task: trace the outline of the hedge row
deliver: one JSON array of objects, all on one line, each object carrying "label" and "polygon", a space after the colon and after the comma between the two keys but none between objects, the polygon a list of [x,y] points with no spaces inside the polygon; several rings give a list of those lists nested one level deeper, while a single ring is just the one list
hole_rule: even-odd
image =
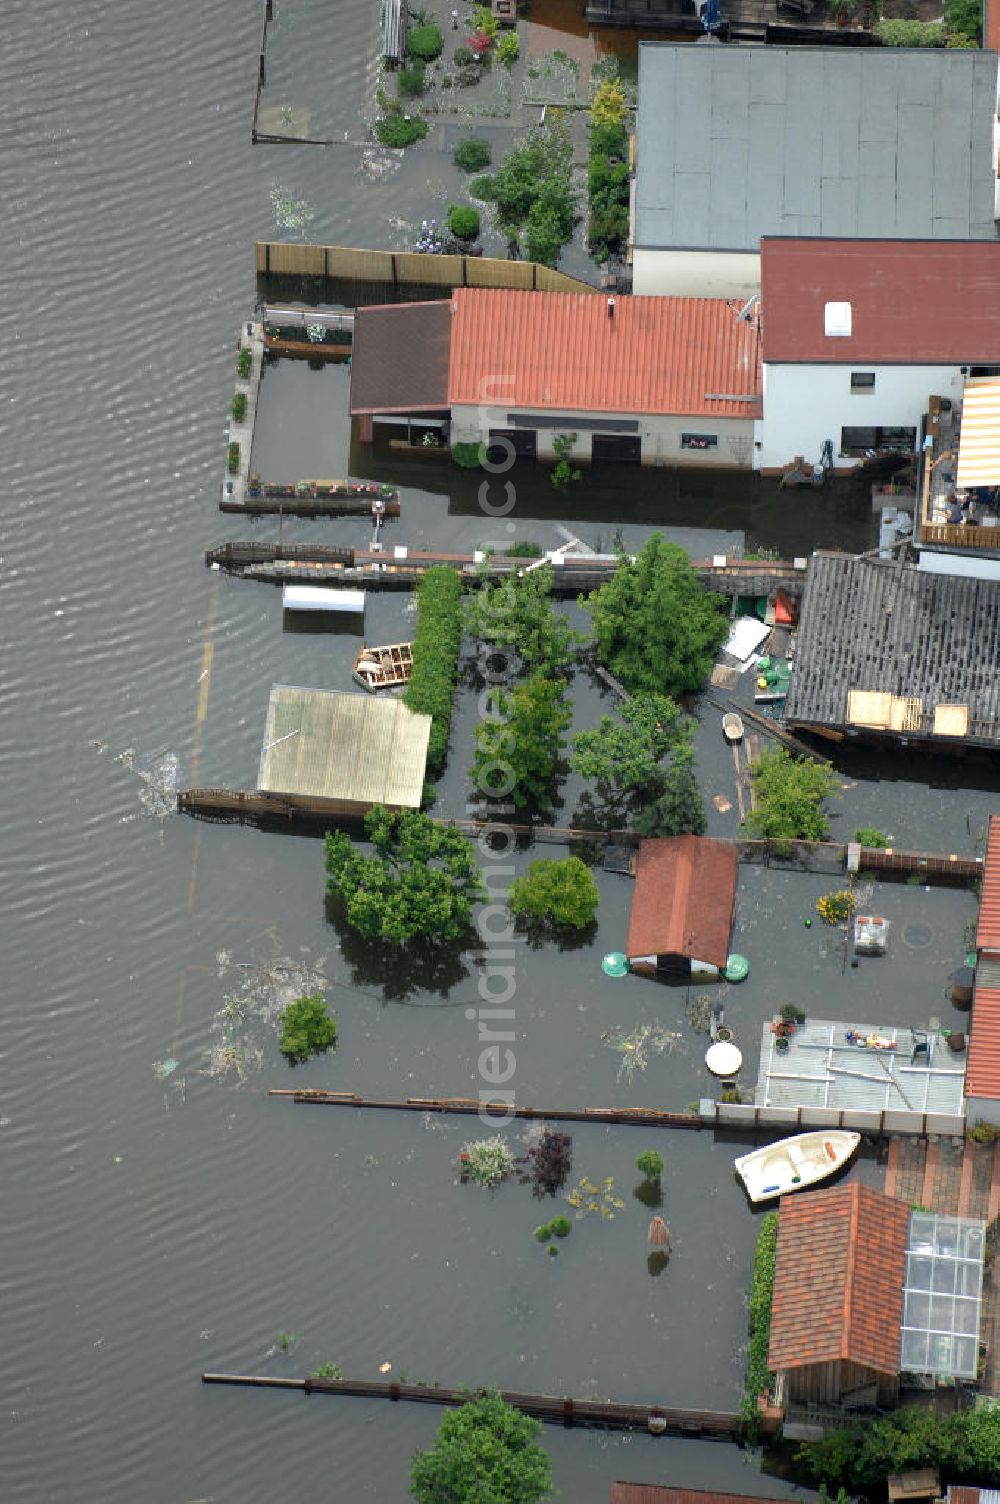
[{"label": "hedge row", "polygon": [[745,1390],[741,1409],[746,1439],[751,1445],[759,1441],[761,1422],[757,1400],[761,1393],[769,1390],[774,1377],[768,1366],[768,1359],[778,1223],[778,1213],[772,1212],[764,1215],[756,1247],[748,1308],[749,1336]]},{"label": "hedge row", "polygon": [[453,697],[462,632],[462,582],[458,571],[444,564],[431,568],[421,580],[417,592],[418,621],[413,644],[413,670],[404,701],[412,711],[433,716],[428,753],[428,771],[434,775],[443,769],[447,754]]}]

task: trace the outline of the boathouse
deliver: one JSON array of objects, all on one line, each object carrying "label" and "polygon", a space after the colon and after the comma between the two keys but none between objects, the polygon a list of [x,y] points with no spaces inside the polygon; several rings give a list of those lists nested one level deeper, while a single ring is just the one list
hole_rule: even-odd
[{"label": "boathouse", "polygon": [[836,739],[853,738],[958,751],[970,745],[990,749],[1000,747],[1000,582],[922,572],[894,561],[818,552],[810,560],[799,618],[797,650],[784,711],[785,725]]},{"label": "boathouse", "polygon": [[635,882],[625,952],[633,972],[659,980],[711,979],[720,975],[726,966],[734,912],[738,870],[738,854],[734,845],[692,835],[640,841],[635,863]]},{"label": "boathouse", "polygon": [[639,46],[639,91],[633,244],[633,292],[746,298],[760,291],[760,241],[766,235],[949,240],[994,240],[997,181],[994,130],[997,107],[997,58],[992,52],[937,49],[689,46],[646,41]]},{"label": "boathouse", "polygon": [[969,1039],[966,1078],[966,1108],[968,1121],[973,1124],[981,1119],[1000,1128],[1000,816],[994,815],[990,820],[983,870],[976,940],[977,959]]},{"label": "boathouse", "polygon": [[[1000,241],[913,240],[765,237],[761,243],[761,298],[765,404],[755,443],[755,469],[778,474],[796,454],[846,473],[869,457],[891,451],[913,456],[922,438],[922,425],[932,393],[947,410],[960,404],[969,371],[1000,367]],[[997,449],[995,427],[990,432],[994,457]]]},{"label": "boathouse", "polygon": [[260,793],[280,795],[283,801],[307,812],[336,817],[361,817],[377,804],[396,810],[420,808],[432,717],[413,713],[399,699],[378,699],[366,694],[335,692],[275,684],[270,695],[257,787]]},{"label": "boathouse", "polygon": [[[360,310],[356,318],[352,368],[351,412],[361,420],[361,437],[372,438],[374,423],[443,429],[442,413],[450,418],[450,444],[489,444],[499,467],[508,456],[555,459],[557,437],[573,433],[570,461],[631,461],[655,465],[751,468],[754,423],[761,413],[760,337],[756,317],[739,302],[707,297],[635,299],[579,294],[461,288],[445,302]],[[493,482],[502,496],[503,480]]]},{"label": "boathouse", "polygon": [[900,1344],[909,1206],[856,1183],[783,1198],[780,1203],[768,1365],[778,1378],[782,1402],[894,1404],[898,1395]]}]

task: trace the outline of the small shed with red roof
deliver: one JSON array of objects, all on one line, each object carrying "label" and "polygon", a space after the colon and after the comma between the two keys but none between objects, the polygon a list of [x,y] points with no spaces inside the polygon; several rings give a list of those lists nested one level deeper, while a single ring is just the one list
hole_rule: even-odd
[{"label": "small shed with red roof", "polygon": [[849,1399],[884,1405],[896,1402],[899,1386],[900,1344],[909,1221],[909,1205],[856,1183],[785,1197],[780,1204],[768,1364],[773,1373],[784,1376],[785,1401],[840,1404]]},{"label": "small shed with red roof", "polygon": [[635,884],[625,951],[633,972],[662,979],[688,980],[694,977],[710,978],[725,969],[733,919],[738,872],[738,857],[735,846],[690,834],[671,838],[645,840],[640,843],[635,864]]}]

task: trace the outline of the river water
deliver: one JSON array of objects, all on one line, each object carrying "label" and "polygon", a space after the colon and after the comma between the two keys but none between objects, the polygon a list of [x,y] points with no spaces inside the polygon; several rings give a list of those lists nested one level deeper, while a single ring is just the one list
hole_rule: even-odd
[{"label": "river water", "polygon": [[[614,1222],[583,1221],[554,1260],[530,1236],[541,1209],[513,1183],[492,1195],[455,1182],[461,1125],[406,1116],[306,1111],[263,1096],[263,1086],[289,1084],[268,1023],[281,988],[332,984],[342,1047],[293,1079],[391,1095],[476,1090],[475,956],[436,968],[400,968],[352,944],[326,916],[318,842],[194,823],[171,815],[173,790],[193,781],[252,785],[270,683],[343,684],[352,643],[281,632],[276,593],[208,574],[202,551],[228,534],[216,510],[237,329],[255,302],[251,242],[276,232],[275,205],[307,204],[310,237],[349,244],[406,243],[399,217],[420,219],[425,195],[446,193],[450,168],[433,143],[381,177],[359,147],[251,149],[249,121],[261,13],[254,0],[228,6],[12,0],[6,13],[3,184],[4,356],[0,376],[7,470],[0,587],[4,650],[0,754],[5,810],[0,866],[6,933],[0,1117],[3,1178],[2,1494],[6,1500],[168,1504],[307,1497],[401,1501],[411,1452],[431,1439],[439,1414],[408,1407],[201,1387],[203,1369],[300,1374],[331,1361],[353,1376],[392,1375],[730,1408],[740,1397],[745,1292],[756,1225],[730,1175],[731,1146],[693,1135],[668,1145],[664,1191],[676,1257],[658,1281],[646,1273],[646,1209],[630,1195],[642,1137],[593,1127],[575,1135],[575,1173],[614,1177],[626,1205]],[[603,875],[601,921],[594,951],[538,950],[520,962],[518,1095],[542,1103],[655,1099],[683,1106],[698,1080],[696,1038],[685,1036],[677,999],[602,980],[596,958],[621,939],[627,908],[626,880]],[[598,1503],[615,1476],[741,1489],[748,1474],[734,1447],[547,1433],[562,1498]],[[324,8],[287,6],[313,99],[337,100],[344,134],[356,141],[372,82],[373,13],[369,0],[340,0]],[[899,836],[969,850],[990,794],[876,782],[865,769],[855,797]],[[726,489],[717,507],[682,498],[668,482],[662,522],[701,529],[695,550],[755,532],[783,541],[776,496]],[[602,1036],[620,1025],[669,1024],[682,1041],[631,1084]],[[415,536],[451,535],[471,507],[440,478],[414,478],[406,494]],[[374,598],[369,638],[406,627],[406,599]],[[925,917],[952,946],[967,911],[950,898]],[[584,526],[608,536],[616,515],[608,499],[580,504]],[[538,494],[524,533],[560,542]],[[469,692],[459,704],[455,737],[469,737],[475,708]],[[452,808],[465,798],[461,758],[443,793]],[[592,720],[600,697],[581,683],[577,721]],[[278,474],[283,453],[262,419],[261,439]],[[847,501],[849,542],[869,526]],[[637,538],[658,518],[644,506],[634,517]],[[779,1481],[754,1478],[756,1491],[782,1496]],[[331,427],[347,469],[347,430]]]}]

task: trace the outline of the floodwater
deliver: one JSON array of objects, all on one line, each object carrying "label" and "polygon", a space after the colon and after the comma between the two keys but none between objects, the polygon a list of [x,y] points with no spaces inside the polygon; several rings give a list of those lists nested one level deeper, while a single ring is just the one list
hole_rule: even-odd
[{"label": "floodwater", "polygon": [[[346,686],[350,639],[282,632],[278,592],[207,573],[204,548],[238,530],[216,513],[237,330],[256,298],[250,243],[297,214],[303,235],[350,244],[396,244],[452,179],[435,142],[398,163],[356,147],[250,149],[249,126],[260,8],[14,0],[6,12],[2,239],[6,313],[1,385],[7,472],[0,592],[5,647],[0,757],[5,803],[0,869],[6,926],[0,1133],[3,1173],[2,1496],[13,1501],[242,1501],[332,1493],[359,1500],[401,1500],[411,1452],[430,1441],[439,1417],[431,1409],[201,1387],[203,1369],[299,1374],[331,1361],[350,1375],[412,1377],[728,1407],[740,1396],[747,1283],[756,1224],[731,1177],[732,1145],[691,1133],[667,1140],[664,1197],[676,1255],[658,1280],[646,1272],[647,1210],[632,1195],[644,1133],[589,1127],[575,1134],[574,1173],[613,1178],[625,1206],[614,1221],[583,1220],[554,1260],[530,1236],[545,1211],[515,1182],[491,1194],[455,1182],[463,1125],[411,1116],[301,1110],[262,1091],[290,1080],[393,1094],[476,1091],[475,956],[401,967],[352,944],[325,912],[320,843],[174,818],[171,794],[189,782],[251,784],[272,681]],[[591,949],[526,951],[517,961],[517,1093],[538,1104],[646,1100],[684,1106],[706,1083],[681,995],[601,977],[597,958],[622,937],[627,880],[603,874],[600,928]],[[598,1503],[616,1476],[743,1490],[751,1479],[735,1447],[554,1432],[545,1435],[563,1498]],[[691,529],[692,552],[752,535],[806,547],[800,502],[712,480],[651,484],[627,475],[620,488],[643,493],[624,530]],[[975,850],[991,792],[906,782],[888,758],[843,798],[858,818],[929,849]],[[369,0],[339,0],[328,52],[302,49],[303,84],[345,104],[345,135],[356,141],[368,84]],[[754,966],[744,1035],[765,1004],[765,977],[793,977],[804,955],[790,887],[771,874],[763,909],[746,886],[740,909],[767,939],[741,938]],[[282,990],[329,984],[341,1031],[339,1052],[292,1075],[278,1057],[271,1020]],[[474,536],[471,498],[439,469],[408,485],[396,537]],[[920,894],[920,920],[939,940],[942,983],[971,900]],[[665,1045],[629,1083],[605,1034],[647,1025]],[[461,807],[475,699],[463,690],[442,807]],[[577,502],[590,541],[618,525],[613,474]],[[525,479],[524,535],[562,541],[544,483]],[[407,598],[374,597],[368,620],[372,641],[407,626]],[[327,378],[332,451],[316,458],[348,465],[339,377]],[[830,532],[868,528],[857,501],[824,498]],[[726,771],[708,712],[701,753],[710,794]],[[578,725],[607,703],[584,681],[576,688]],[[259,437],[276,469],[296,459],[265,427]],[[781,1498],[789,1490],[753,1470],[753,1490]]]}]

